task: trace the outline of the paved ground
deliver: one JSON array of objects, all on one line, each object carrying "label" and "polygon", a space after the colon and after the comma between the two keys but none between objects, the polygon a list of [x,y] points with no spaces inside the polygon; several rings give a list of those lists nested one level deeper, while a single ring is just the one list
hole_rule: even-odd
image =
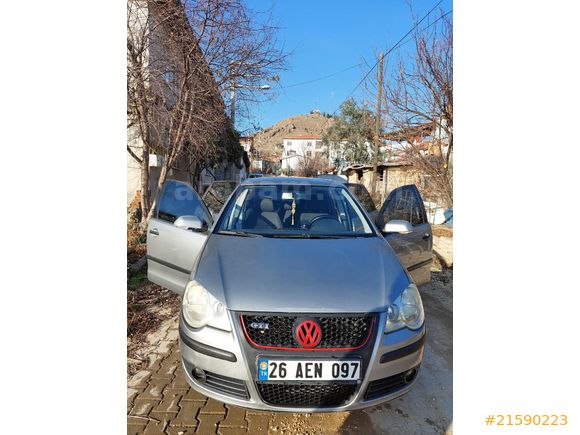
[{"label": "paved ground", "polygon": [[175,320],[167,321],[148,340],[158,344],[149,355],[149,366],[135,374],[128,382],[128,434],[188,434],[192,433],[223,434],[259,433],[280,434],[328,434],[335,433],[358,434],[410,434],[441,433],[452,434],[452,270],[446,270],[434,274],[434,286],[422,294],[428,321],[428,335],[425,357],[416,386],[409,394],[384,405],[348,413],[273,413],[254,411],[227,405],[201,395],[190,388],[182,373],[177,335],[177,324]]}]

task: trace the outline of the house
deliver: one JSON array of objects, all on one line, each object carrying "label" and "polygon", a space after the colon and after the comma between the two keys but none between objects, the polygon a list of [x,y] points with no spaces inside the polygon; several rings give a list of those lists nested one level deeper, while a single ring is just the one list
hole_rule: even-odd
[{"label": "house", "polygon": [[259,172],[263,171],[265,166],[263,158],[259,150],[254,146],[255,136],[241,136],[240,139],[240,144],[243,148],[247,156],[249,163],[247,170],[248,173],[253,172]]},{"label": "house", "polygon": [[301,160],[305,158],[325,158],[326,147],[322,145],[322,140],[321,136],[315,135],[304,135],[300,136],[287,137],[283,139],[282,147],[283,149],[281,159],[281,169],[284,171],[294,171],[298,169]]},{"label": "house", "polygon": [[249,157],[254,151],[254,136],[243,136],[241,137],[240,138],[240,144],[244,149],[244,151],[248,153]]},{"label": "house", "polygon": [[[437,190],[437,174],[430,170],[431,167],[439,168],[448,162],[451,168],[452,159],[446,160],[450,141],[446,134],[447,129],[442,128],[441,124],[434,125],[430,122],[388,132],[382,136],[381,153],[384,160],[377,165],[375,192],[377,192],[377,200],[384,200],[389,193],[398,187],[409,184],[415,184],[421,192],[429,214],[434,216],[444,211],[445,198],[441,196]],[[364,184],[368,190],[372,192],[373,164],[350,164],[341,172],[347,176],[349,182]],[[438,222],[435,217],[430,222]]]},{"label": "house", "polygon": [[249,165],[248,172],[260,172],[264,171],[265,167],[263,157],[258,149],[254,145],[255,140],[255,136],[242,136],[240,139],[240,144],[244,149],[247,154],[249,161]]},{"label": "house", "polygon": [[212,168],[204,168],[201,173],[197,191],[202,194],[212,182],[216,181],[227,180],[239,183],[246,179],[250,171],[250,162],[245,151],[239,163],[226,162],[225,160],[219,163]]},{"label": "house", "polygon": [[449,139],[445,129],[443,120],[441,123],[437,123],[435,126],[430,122],[419,124],[415,126],[395,130],[387,133],[383,136],[384,148],[391,156],[400,156],[410,149],[421,152],[423,155],[430,156],[441,157],[446,155],[449,147]]},{"label": "house", "polygon": [[[353,165],[360,164],[361,162],[352,160],[352,153],[348,153],[347,150],[352,146],[346,141],[342,141],[339,143],[331,143],[328,150],[328,156],[330,164],[335,167],[336,172],[341,172],[346,168]],[[364,149],[363,154],[366,156],[365,161],[371,161],[374,151],[374,144],[367,140],[365,140],[360,148]],[[381,147],[381,153],[383,150]],[[350,155],[350,158],[347,156]]]},{"label": "house", "polygon": [[[391,161],[382,162],[377,165],[376,188],[376,192],[380,197],[382,202],[391,191],[398,187],[409,184],[415,184],[421,188],[422,178],[419,172],[411,163],[401,160]],[[370,193],[372,189],[373,164],[362,164],[360,165],[352,165],[345,168],[342,173],[347,176],[348,183],[363,184]]]},{"label": "house", "polygon": [[[127,161],[127,205],[141,193],[145,173],[149,176],[147,188],[151,197],[155,194],[168,146],[168,117],[177,99],[179,61],[172,61],[176,56],[170,54],[180,46],[192,47],[189,51],[190,60],[197,66],[192,73],[196,82],[205,84],[210,91],[203,94],[201,103],[222,111],[224,115],[219,128],[224,132],[224,143],[237,145],[237,137],[232,128],[226,115],[225,106],[220,90],[202,52],[197,45],[195,36],[182,6],[178,0],[157,0],[152,2],[141,0],[128,0],[128,86]],[[208,163],[200,162],[196,156],[183,151],[169,170],[166,177],[188,182],[198,188],[214,175],[238,181],[244,178],[249,166],[249,160],[237,156],[242,153],[232,153],[234,162],[225,160],[206,168]],[[131,92],[141,88],[148,98],[155,101],[155,105],[149,105],[156,111],[150,117],[150,122],[146,123],[148,141],[151,145],[149,153],[143,157],[144,139],[143,128],[135,120],[138,110],[129,96]],[[133,63],[133,58],[129,54],[131,49],[138,52],[139,63]],[[148,171],[142,170],[148,166]]]}]

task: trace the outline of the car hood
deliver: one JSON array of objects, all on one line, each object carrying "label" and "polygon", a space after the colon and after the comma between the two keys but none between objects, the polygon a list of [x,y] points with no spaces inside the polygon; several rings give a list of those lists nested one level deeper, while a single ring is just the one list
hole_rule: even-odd
[{"label": "car hood", "polygon": [[343,312],[362,312],[383,311],[388,303],[395,299],[409,283],[408,275],[399,262],[394,252],[382,237],[364,237],[344,239],[291,239],[260,237],[243,237],[211,234],[195,270],[195,279],[231,310],[242,311],[322,313]]},{"label": "car hood", "polygon": [[231,310],[237,311],[322,313],[339,312],[371,312],[382,311],[388,303],[396,298],[409,282],[408,276],[391,248],[382,237],[368,237],[341,239],[293,239],[258,237],[245,237],[211,234],[194,273],[195,279]]}]

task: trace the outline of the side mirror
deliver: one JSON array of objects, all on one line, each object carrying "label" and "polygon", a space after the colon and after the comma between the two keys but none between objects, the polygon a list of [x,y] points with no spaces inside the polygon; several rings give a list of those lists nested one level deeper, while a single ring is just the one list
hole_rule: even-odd
[{"label": "side mirror", "polygon": [[181,216],[175,220],[174,225],[179,228],[187,230],[191,230],[197,232],[201,232],[207,230],[207,224],[206,226],[199,217],[186,215],[187,216]]},{"label": "side mirror", "polygon": [[403,220],[391,220],[384,225],[383,232],[385,233],[389,233],[408,234],[413,232],[413,227],[411,223],[407,221]]}]

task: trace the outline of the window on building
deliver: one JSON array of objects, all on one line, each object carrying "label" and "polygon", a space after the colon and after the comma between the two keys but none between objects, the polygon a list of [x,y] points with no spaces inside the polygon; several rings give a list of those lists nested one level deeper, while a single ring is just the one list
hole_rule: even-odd
[{"label": "window on building", "polygon": [[288,150],[287,154],[288,156],[292,156],[296,155],[296,151],[294,150]]},{"label": "window on building", "polygon": [[311,141],[307,141],[306,144],[307,147],[310,148],[312,147],[312,143]]},{"label": "window on building", "polygon": [[311,151],[307,151],[306,154],[307,157],[311,157],[312,156],[312,152]]}]

